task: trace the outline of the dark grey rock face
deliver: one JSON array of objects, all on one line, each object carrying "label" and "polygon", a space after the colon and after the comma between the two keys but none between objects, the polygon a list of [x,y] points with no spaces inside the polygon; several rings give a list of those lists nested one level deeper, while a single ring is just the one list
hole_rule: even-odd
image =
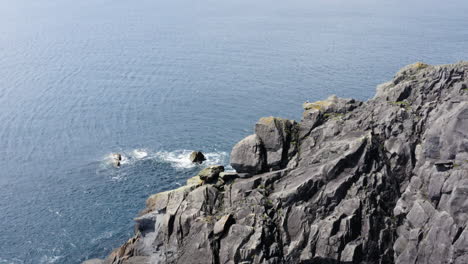
[{"label": "dark grey rock face", "polygon": [[300,124],[287,123],[275,118],[261,120],[256,127],[256,134],[244,139],[234,147],[231,161],[236,171],[256,174],[248,178],[232,177],[229,182],[209,184],[191,178],[188,185],[172,191],[152,195],[148,200],[146,208],[137,220],[137,234],[108,257],[104,263],[387,263],[468,263],[468,62],[453,65],[431,66],[419,63],[408,66],[399,72],[392,81],[379,86],[375,97],[365,103],[333,96],[323,101],[304,104],[305,112]]},{"label": "dark grey rock face", "polygon": [[203,153],[199,151],[194,151],[190,154],[189,158],[192,163],[196,163],[200,164],[204,162],[203,161],[207,160],[206,159]]},{"label": "dark grey rock face", "polygon": [[294,121],[273,117],[267,117],[265,118],[261,118],[257,123],[255,127],[255,134],[260,138],[264,145],[266,151],[267,163],[266,165],[268,169],[280,169],[286,166],[290,157],[294,154],[297,141],[296,124]]},{"label": "dark grey rock face", "polygon": [[237,172],[242,173],[249,173],[254,174],[262,172],[266,167],[266,154],[264,145],[262,141],[256,134],[248,136],[235,145],[231,153],[230,161],[231,165]]}]

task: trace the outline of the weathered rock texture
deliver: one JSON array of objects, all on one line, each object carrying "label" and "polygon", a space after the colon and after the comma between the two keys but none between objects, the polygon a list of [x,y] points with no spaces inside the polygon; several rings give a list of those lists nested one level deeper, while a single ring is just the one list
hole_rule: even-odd
[{"label": "weathered rock texture", "polygon": [[250,173],[254,174],[262,172],[266,169],[266,153],[264,145],[262,141],[258,136],[259,135],[254,134],[247,137],[235,145],[231,153],[231,165],[237,172],[244,173]]},{"label": "weathered rock texture", "polygon": [[393,81],[380,85],[376,97],[366,102],[331,97],[324,101],[304,104],[305,111],[301,123],[275,118],[261,119],[255,129],[256,135],[249,136],[234,147],[232,164],[239,172],[260,173],[249,178],[231,177],[221,184],[209,184],[192,178],[187,186],[151,196],[143,213],[137,218],[136,235],[109,256],[105,263],[346,263],[468,263],[468,63],[434,66],[417,63],[398,72]]}]

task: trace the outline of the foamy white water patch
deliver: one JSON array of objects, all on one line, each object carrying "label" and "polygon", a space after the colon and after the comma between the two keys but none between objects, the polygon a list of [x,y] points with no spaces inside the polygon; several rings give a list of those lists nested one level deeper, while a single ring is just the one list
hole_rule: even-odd
[{"label": "foamy white water patch", "polygon": [[197,167],[204,167],[214,165],[222,165],[226,166],[226,170],[231,170],[233,169],[229,166],[228,153],[223,151],[215,152],[210,152],[204,153],[206,160],[201,164],[196,164],[191,162],[189,157],[193,150],[188,150],[162,151],[152,152],[146,149],[134,149],[134,150],[115,152],[107,154],[103,159],[106,167],[110,166],[115,167],[116,161],[116,154],[121,154],[120,167],[132,165],[141,160],[153,160],[159,162],[169,163],[174,169],[189,169]]},{"label": "foamy white water patch", "polygon": [[9,260],[0,258],[0,264],[20,264],[24,263],[24,261],[16,258],[12,259]]},{"label": "foamy white water patch", "polygon": [[57,263],[57,261],[58,261],[62,258],[64,257],[62,256],[50,256],[44,255],[44,256],[40,258],[39,263],[44,264],[50,264]]},{"label": "foamy white water patch", "polygon": [[108,231],[104,232],[98,236],[92,239],[91,242],[93,244],[98,242],[102,240],[111,238],[114,234],[116,232],[112,231]]},{"label": "foamy white water patch", "polygon": [[107,154],[104,158],[105,163],[108,165],[115,165],[116,159],[116,154],[120,154],[121,158],[120,163],[121,166],[124,165],[132,164],[137,161],[140,160],[147,158],[149,155],[147,150],[143,149],[133,149],[135,150],[116,152]]},{"label": "foamy white water patch", "polygon": [[167,162],[171,164],[171,166],[177,169],[188,169],[193,168],[199,166],[222,165],[226,165],[228,158],[228,154],[225,152],[212,152],[204,153],[206,160],[200,165],[192,163],[189,158],[193,150],[176,150],[171,152],[167,151],[161,151],[155,153],[155,158],[163,162]]},{"label": "foamy white water patch", "polygon": [[140,149],[134,149],[132,153],[134,158],[138,159],[142,159],[148,156],[148,152],[146,150]]}]

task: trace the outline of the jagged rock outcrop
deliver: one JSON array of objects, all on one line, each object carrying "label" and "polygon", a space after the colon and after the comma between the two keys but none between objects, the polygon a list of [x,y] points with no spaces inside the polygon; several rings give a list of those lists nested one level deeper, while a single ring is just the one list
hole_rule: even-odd
[{"label": "jagged rock outcrop", "polygon": [[188,185],[175,190],[153,195],[148,199],[146,208],[136,220],[136,235],[109,256],[104,263],[348,263],[468,263],[468,63],[463,62],[452,65],[432,66],[420,63],[408,66],[399,72],[392,81],[378,87],[376,97],[366,102],[331,97],[324,101],[304,104],[305,112],[300,123],[273,118],[260,119],[254,134],[234,146],[231,165],[239,172],[251,173],[251,177],[238,177],[231,173],[226,181],[210,184],[195,178],[189,180]]}]

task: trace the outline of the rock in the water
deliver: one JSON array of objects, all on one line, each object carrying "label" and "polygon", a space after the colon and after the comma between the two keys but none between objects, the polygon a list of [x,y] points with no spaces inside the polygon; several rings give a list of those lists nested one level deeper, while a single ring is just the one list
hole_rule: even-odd
[{"label": "rock in the water", "polygon": [[215,182],[218,178],[219,174],[224,171],[224,167],[223,166],[215,165],[214,166],[210,166],[200,171],[197,176],[203,181],[208,182]]},{"label": "rock in the water", "polygon": [[122,155],[119,153],[116,153],[112,154],[112,160],[115,167],[120,167],[122,159]]},{"label": "rock in the water", "polygon": [[256,134],[248,136],[235,145],[231,153],[231,157],[230,161],[231,165],[237,172],[242,173],[249,173],[254,174],[259,173],[265,170],[266,166],[266,155],[265,148],[261,140]]},{"label": "rock in the water", "polygon": [[113,156],[113,159],[120,161],[122,160],[122,155],[119,153],[115,153],[111,156]]},{"label": "rock in the water", "polygon": [[195,163],[202,164],[206,159],[203,153],[199,151],[195,151],[191,153],[189,158],[192,163]]}]

